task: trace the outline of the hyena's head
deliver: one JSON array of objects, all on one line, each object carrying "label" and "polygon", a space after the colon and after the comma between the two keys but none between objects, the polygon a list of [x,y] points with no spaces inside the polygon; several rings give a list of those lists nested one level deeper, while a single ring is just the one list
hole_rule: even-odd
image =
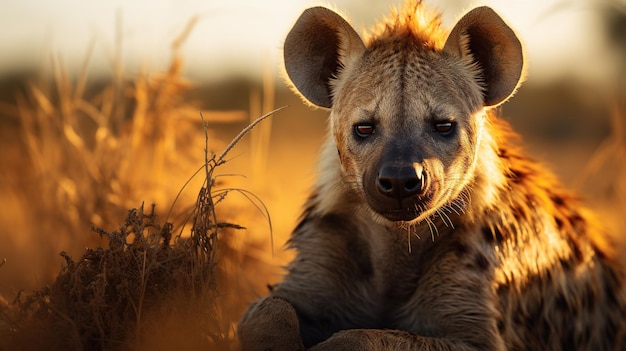
[{"label": "hyena's head", "polygon": [[429,216],[442,207],[453,203],[473,182],[486,122],[485,110],[506,100],[516,89],[523,71],[523,57],[521,45],[514,33],[493,10],[483,7],[472,10],[459,21],[444,41],[438,30],[438,18],[424,20],[425,12],[418,3],[405,13],[396,14],[394,19],[365,43],[350,25],[337,13],[322,7],[310,8],[303,13],[287,36],[284,47],[286,72],[297,90],[314,105],[331,109],[331,130],[335,140],[341,165],[343,182],[353,187],[364,199],[373,212],[391,221],[418,221]]}]

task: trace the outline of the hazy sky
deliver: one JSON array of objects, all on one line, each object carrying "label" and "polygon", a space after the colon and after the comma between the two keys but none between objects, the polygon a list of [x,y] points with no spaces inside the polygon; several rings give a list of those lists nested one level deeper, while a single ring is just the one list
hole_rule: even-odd
[{"label": "hazy sky", "polygon": [[[232,0],[226,1],[204,0],[53,0],[0,0],[0,75],[24,66],[47,67],[51,54],[60,55],[68,66],[78,65],[85,56],[90,42],[94,43],[92,67],[110,69],[109,61],[113,53],[117,18],[121,18],[123,53],[129,70],[136,70],[142,63],[153,70],[163,69],[171,56],[171,43],[193,17],[197,16],[199,21],[182,48],[188,71],[197,79],[218,78],[235,71],[260,75],[263,60],[271,62],[272,67],[277,67],[282,40],[289,27],[305,7],[330,3],[349,15],[358,31],[373,25],[376,19],[387,13],[391,4],[400,5],[401,0],[374,1],[342,0],[330,1],[290,0]],[[595,76],[600,72],[583,70],[587,62],[598,62],[597,34],[594,30],[594,10],[589,0],[432,0],[425,3],[444,11],[444,23],[450,26],[467,10],[477,5],[489,4],[509,22],[523,39],[530,62],[531,78],[550,77],[584,71],[586,75]]]}]

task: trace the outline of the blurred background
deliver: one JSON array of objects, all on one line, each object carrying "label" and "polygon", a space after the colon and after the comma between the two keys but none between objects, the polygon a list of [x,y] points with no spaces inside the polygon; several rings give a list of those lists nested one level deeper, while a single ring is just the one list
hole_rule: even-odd
[{"label": "blurred background", "polygon": [[[218,185],[224,188],[242,188],[256,196],[231,193],[218,210],[221,218],[249,228],[222,236],[226,248],[218,254],[225,281],[220,288],[235,322],[247,302],[264,293],[266,284],[280,280],[281,268],[291,257],[283,248],[315,178],[318,149],[326,129],[326,111],[309,108],[284,84],[281,65],[281,42],[302,9],[327,2],[283,0],[252,1],[174,0],[91,1],[77,0],[0,0],[0,192],[0,297],[10,301],[18,292],[51,284],[62,265],[61,250],[78,258],[86,248],[104,244],[90,229],[92,225],[111,230],[123,223],[127,209],[156,202],[159,215],[176,225],[181,234],[203,179],[193,174],[203,165],[205,147],[219,154],[233,137],[251,121],[277,107],[289,106],[260,124],[229,153],[228,162],[219,169]],[[528,63],[528,79],[513,99],[502,106],[502,115],[523,135],[530,155],[547,163],[567,185],[580,193],[600,214],[601,219],[616,237],[625,223],[622,209],[626,202],[624,150],[626,82],[626,0],[494,0],[488,1],[430,0],[426,4],[443,12],[443,24],[449,28],[468,10],[477,5],[490,5],[515,29],[525,44]],[[358,31],[367,30],[402,1],[375,1],[336,0],[331,5],[348,17]],[[206,137],[200,113],[208,125]]]}]

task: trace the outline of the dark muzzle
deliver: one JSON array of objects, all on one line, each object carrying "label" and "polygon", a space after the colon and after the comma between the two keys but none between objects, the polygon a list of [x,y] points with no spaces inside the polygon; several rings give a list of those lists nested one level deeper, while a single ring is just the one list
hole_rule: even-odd
[{"label": "dark muzzle", "polygon": [[400,200],[409,197],[422,194],[425,190],[426,175],[422,167],[419,163],[415,163],[411,166],[404,164],[400,165],[392,163],[385,164],[380,168],[376,182],[378,192],[382,195]]}]

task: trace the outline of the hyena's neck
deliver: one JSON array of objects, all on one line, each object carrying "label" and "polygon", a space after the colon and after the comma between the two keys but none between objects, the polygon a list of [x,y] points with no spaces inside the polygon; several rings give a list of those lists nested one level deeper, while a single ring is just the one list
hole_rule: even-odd
[{"label": "hyena's neck", "polygon": [[[613,256],[611,246],[597,221],[572,193],[565,189],[552,173],[547,168],[526,155],[519,144],[520,138],[510,127],[507,122],[492,117],[487,128],[488,134],[491,138],[490,157],[496,157],[496,161],[485,159],[482,166],[477,166],[475,186],[479,191],[472,199],[474,212],[472,220],[481,227],[482,239],[499,247],[501,269],[497,270],[496,281],[505,282],[512,276],[521,272],[536,273],[559,262],[566,265],[592,261],[598,253],[605,258]],[[486,196],[491,190],[495,191],[491,200]]]},{"label": "hyena's neck", "polygon": [[313,193],[307,204],[307,211],[317,215],[325,215],[331,213],[336,213],[340,214],[347,213],[354,213],[354,206],[361,202],[353,200],[356,195],[348,183],[349,180],[343,176],[342,172],[336,144],[330,132],[321,150],[319,169],[319,175],[318,180],[314,187]]},{"label": "hyena's neck", "polygon": [[478,137],[474,166],[472,172],[474,176],[467,186],[465,191],[469,196],[464,213],[461,217],[463,221],[470,222],[481,222],[485,212],[502,205],[501,204],[501,198],[508,188],[508,178],[509,170],[508,165],[504,162],[500,156],[500,151],[504,146],[501,144],[509,140],[500,138],[499,125],[493,123],[499,121],[490,117],[487,111],[480,119],[480,130]]}]

